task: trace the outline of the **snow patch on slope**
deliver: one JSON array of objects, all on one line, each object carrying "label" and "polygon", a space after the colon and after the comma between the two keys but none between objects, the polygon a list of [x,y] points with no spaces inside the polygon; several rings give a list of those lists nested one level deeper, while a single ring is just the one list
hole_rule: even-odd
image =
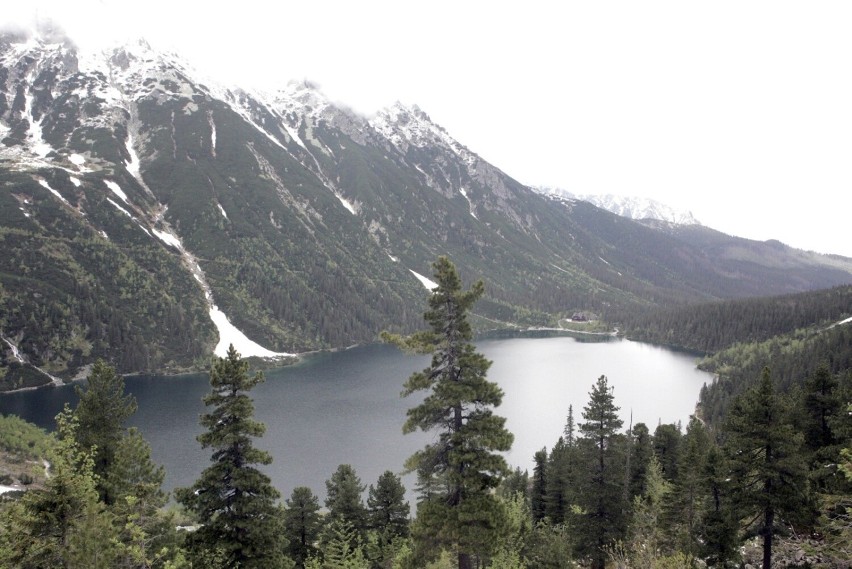
[{"label": "snow patch on slope", "polygon": [[209,315],[217,330],[219,339],[214,351],[215,355],[222,357],[226,357],[229,346],[233,344],[236,350],[244,357],[257,357],[277,359],[294,356],[293,354],[271,351],[253,341],[231,323],[227,316],[215,303],[210,286],[202,269],[196,258],[187,250],[183,247],[179,237],[169,230],[163,231],[153,229],[154,235],[165,243],[178,249],[185,267],[189,270],[202,289],[209,309]]},{"label": "snow patch on slope", "polygon": [[217,136],[216,125],[212,115],[212,111],[208,111],[208,123],[211,129],[211,153],[212,157],[216,158],[216,152]]},{"label": "snow patch on slope", "polygon": [[129,212],[123,207],[110,198],[108,196],[107,200],[110,203],[116,208],[127,216],[132,219],[134,219],[131,213]]},{"label": "snow patch on slope", "polygon": [[68,156],[69,161],[73,163],[82,172],[88,171],[85,165],[86,161],[85,157],[80,154],[74,153]]},{"label": "snow patch on slope", "polygon": [[40,185],[47,189],[66,205],[70,206],[70,204],[58,191],[51,187],[47,181],[43,179],[39,179],[38,181]]},{"label": "snow patch on slope", "polygon": [[828,329],[834,328],[834,327],[846,325],[852,323],[852,317],[843,320],[835,323],[828,327]]},{"label": "snow patch on slope", "polygon": [[128,133],[128,137],[126,143],[126,148],[130,156],[130,160],[126,164],[127,169],[137,180],[141,180],[141,173],[140,160],[138,155],[134,148],[132,135]]},{"label": "snow patch on slope", "polygon": [[469,205],[469,209],[470,215],[476,219],[478,219],[475,211],[475,207],[472,201],[468,195],[466,190],[462,187],[460,190],[461,195],[466,199]]},{"label": "snow patch on slope", "polygon": [[424,287],[430,291],[436,289],[439,285],[435,282],[428,278],[410,269],[409,270],[421,283]]},{"label": "snow patch on slope", "polygon": [[353,215],[357,215],[357,211],[354,205],[345,198],[336,192],[334,192],[335,195],[344,207]]},{"label": "snow patch on slope", "polygon": [[[43,138],[41,120],[36,120],[34,116],[33,107],[33,103],[34,97],[30,91],[25,94],[25,105],[24,114],[28,117],[29,127],[27,132],[27,136],[32,152],[41,158],[45,158],[53,149]],[[31,79],[30,84],[34,83]]]},{"label": "snow patch on slope", "polygon": [[12,355],[14,359],[20,363],[26,363],[22,355],[17,346],[8,339],[3,336],[3,341],[9,346],[12,351]]},{"label": "snow patch on slope", "polygon": [[151,228],[154,235],[166,244],[175,248],[179,250],[183,249],[182,243],[178,237],[172,233],[167,231],[162,231]]},{"label": "snow patch on slope", "polygon": [[216,305],[212,304],[209,311],[210,317],[216,327],[219,334],[219,341],[214,351],[216,356],[223,357],[227,355],[229,346],[233,345],[242,357],[282,358],[294,356],[293,354],[271,351],[251,340],[241,331],[234,326],[227,317]]},{"label": "snow patch on slope", "polygon": [[121,199],[127,204],[130,205],[130,203],[127,196],[120,187],[117,183],[108,180],[104,180],[105,185],[117,196]]}]

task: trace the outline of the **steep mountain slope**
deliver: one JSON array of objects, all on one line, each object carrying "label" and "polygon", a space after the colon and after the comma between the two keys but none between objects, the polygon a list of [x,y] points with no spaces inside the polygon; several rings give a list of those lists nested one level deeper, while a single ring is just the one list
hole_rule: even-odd
[{"label": "steep mountain slope", "polygon": [[97,357],[107,357],[125,372],[199,367],[236,337],[247,354],[284,354],[372,341],[380,329],[409,330],[419,325],[429,265],[438,255],[449,254],[466,278],[486,280],[488,298],[477,306],[484,325],[547,324],[560,314],[581,309],[614,315],[637,306],[825,287],[851,281],[852,262],[789,254],[767,266],[758,255],[719,270],[712,249],[661,228],[648,227],[576,200],[555,201],[518,183],[455,140],[419,109],[396,105],[368,119],[332,104],[309,84],[292,84],[278,93],[259,94],[224,88],[202,79],[176,57],[155,52],[144,41],[101,54],[79,54],[71,42],[57,34],[45,37],[5,36],[0,39],[0,239],[7,254],[0,257],[0,327],[3,381],[7,389],[45,381],[43,372],[66,378]]}]

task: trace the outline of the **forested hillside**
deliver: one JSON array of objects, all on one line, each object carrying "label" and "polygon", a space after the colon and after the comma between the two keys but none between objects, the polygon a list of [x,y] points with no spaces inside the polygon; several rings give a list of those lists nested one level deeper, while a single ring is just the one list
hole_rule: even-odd
[{"label": "forested hillside", "polygon": [[703,359],[698,367],[716,374],[716,381],[702,389],[699,400],[703,417],[715,424],[723,419],[732,399],[754,384],[764,367],[772,369],[775,385],[785,392],[791,392],[801,388],[805,381],[821,364],[840,381],[852,382],[852,322],[822,330],[811,328],[787,334],[781,334],[764,341],[739,343]]},{"label": "forested hillside", "polygon": [[841,378],[852,375],[852,285],[818,291],[789,295],[708,303],[671,309],[638,311],[624,320],[626,335],[633,339],[685,348],[707,354],[698,366],[717,375],[715,381],[701,390],[700,401],[702,418],[713,424],[719,424],[723,419],[732,400],[755,384],[765,366],[771,369],[775,385],[785,393],[799,389],[821,364],[834,376]]},{"label": "forested hillside", "polygon": [[680,347],[706,353],[715,352],[739,343],[759,342],[802,329],[827,329],[833,324],[852,316],[852,286],[842,286],[829,289],[789,295],[721,301],[674,308],[648,308],[621,315],[620,323],[626,336],[635,340]]}]

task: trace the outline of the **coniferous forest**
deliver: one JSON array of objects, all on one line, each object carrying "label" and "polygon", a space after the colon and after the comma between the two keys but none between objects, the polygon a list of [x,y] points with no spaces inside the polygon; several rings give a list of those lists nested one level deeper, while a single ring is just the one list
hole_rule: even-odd
[{"label": "coniferous forest", "polygon": [[511,448],[513,437],[498,412],[504,393],[487,378],[490,362],[476,351],[468,315],[485,288],[481,281],[465,289],[453,263],[443,257],[433,264],[436,285],[424,316],[426,329],[408,336],[385,334],[382,338],[409,352],[432,355],[428,367],[400,380],[406,395],[421,394],[424,398],[410,407],[402,430],[431,432],[433,440],[399,467],[416,474],[416,504],[407,504],[400,476],[388,470],[375,481],[362,481],[351,465],[341,464],[325,482],[325,500],[321,502],[316,488],[298,487],[283,497],[262,470],[272,458],[254,445],[266,428],[253,418],[252,388],[264,379],[233,350],[212,363],[199,444],[210,452],[211,462],[192,486],[176,490],[172,501],[162,490],[164,470],[152,462],[148,442],[127,424],[137,405],[113,367],[99,360],[78,390],[79,404],[60,413],[51,436],[11,416],[0,419],[4,484],[17,480],[30,489],[5,494],[0,507],[0,568],[179,568],[518,569],[522,568],[849,567],[852,555],[852,382],[848,362],[848,325],[815,333],[738,340],[736,352],[719,351],[704,364],[725,368],[716,383],[702,391],[702,402],[688,424],[626,424],[618,417],[619,404],[605,376],[590,379],[589,401],[581,408],[568,405],[564,430],[543,441],[531,472],[511,468],[500,453]]}]

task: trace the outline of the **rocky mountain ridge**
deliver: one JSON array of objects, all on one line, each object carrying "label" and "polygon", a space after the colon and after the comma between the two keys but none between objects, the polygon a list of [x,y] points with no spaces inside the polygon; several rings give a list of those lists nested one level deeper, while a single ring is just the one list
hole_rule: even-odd
[{"label": "rocky mountain ridge", "polygon": [[534,189],[540,193],[570,200],[580,200],[589,202],[596,206],[621,216],[638,221],[651,220],[680,225],[701,225],[691,211],[685,211],[677,209],[653,199],[634,196],[624,196],[612,194],[599,195],[593,194],[577,194],[561,188],[535,187]]}]

